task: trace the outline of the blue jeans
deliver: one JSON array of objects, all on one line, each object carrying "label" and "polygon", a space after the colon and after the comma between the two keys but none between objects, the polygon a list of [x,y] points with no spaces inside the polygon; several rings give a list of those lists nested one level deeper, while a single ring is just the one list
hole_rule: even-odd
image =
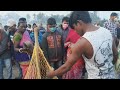
[{"label": "blue jeans", "polygon": [[3,63],[5,65],[7,72],[7,79],[12,79],[12,65],[10,57],[9,59],[0,59],[0,79],[3,79],[3,67],[4,69]]}]

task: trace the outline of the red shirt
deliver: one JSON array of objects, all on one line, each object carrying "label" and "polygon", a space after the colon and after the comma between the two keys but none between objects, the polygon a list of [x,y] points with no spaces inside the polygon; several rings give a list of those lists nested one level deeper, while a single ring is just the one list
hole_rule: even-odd
[{"label": "red shirt", "polygon": [[[83,58],[82,57],[72,66],[71,70],[66,73],[61,77],[64,79],[81,79],[83,74],[84,62]],[[80,36],[73,30],[69,30],[71,31],[69,32],[67,37],[66,42],[76,43],[79,38],[80,40]],[[69,57],[71,50],[70,52],[70,48],[68,48],[67,51],[67,59]]]},{"label": "red shirt", "polygon": [[[72,28],[68,34],[67,39],[66,37],[66,42],[76,43],[79,38],[80,40],[81,36],[76,33]],[[82,65],[84,65],[84,61],[82,57],[81,57],[78,63]],[[69,50],[68,49],[68,51],[69,51]]]},{"label": "red shirt", "polygon": [[79,35],[72,29],[71,29],[68,34],[67,39],[66,37],[66,42],[69,42],[76,43],[77,41],[80,37],[80,35]]}]

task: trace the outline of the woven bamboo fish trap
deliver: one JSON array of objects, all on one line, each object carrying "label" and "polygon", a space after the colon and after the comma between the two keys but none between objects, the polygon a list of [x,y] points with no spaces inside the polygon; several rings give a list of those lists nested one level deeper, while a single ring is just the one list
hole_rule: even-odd
[{"label": "woven bamboo fish trap", "polygon": [[[32,57],[28,68],[25,76],[24,79],[48,79],[50,78],[47,78],[46,73],[47,75],[47,72],[52,70],[54,69],[50,66],[45,57],[42,50],[41,49],[38,42],[38,28],[35,28],[34,32],[35,40],[35,45],[33,51]],[[59,79],[56,77],[56,76],[52,78],[54,79]]]}]

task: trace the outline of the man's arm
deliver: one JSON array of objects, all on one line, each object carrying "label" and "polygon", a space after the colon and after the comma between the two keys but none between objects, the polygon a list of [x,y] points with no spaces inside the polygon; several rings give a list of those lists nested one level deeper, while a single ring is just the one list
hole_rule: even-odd
[{"label": "man's arm", "polygon": [[65,64],[64,63],[61,67],[54,71],[49,72],[47,75],[48,77],[59,76],[63,75],[65,73],[71,69],[71,68],[77,61],[82,55],[84,53],[85,47],[85,43],[86,43],[85,39],[80,39],[82,40],[79,39],[77,43],[71,46],[71,54]]},{"label": "man's arm", "polygon": [[113,64],[115,64],[118,58],[118,53],[117,48],[115,43],[115,39],[113,39],[112,49],[113,51]]}]

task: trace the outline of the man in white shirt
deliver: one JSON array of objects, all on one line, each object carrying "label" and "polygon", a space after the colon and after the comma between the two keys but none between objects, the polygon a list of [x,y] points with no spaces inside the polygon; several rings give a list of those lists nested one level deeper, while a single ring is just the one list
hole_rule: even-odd
[{"label": "man in white shirt", "polygon": [[47,76],[52,78],[54,76],[58,76],[62,75],[71,69],[71,68],[77,61],[81,56],[83,56],[85,63],[86,67],[85,65],[88,75],[88,79],[115,79],[115,73],[114,71],[113,60],[115,63],[118,57],[117,48],[116,50],[114,39],[113,41],[112,36],[110,32],[111,31],[106,30],[106,29],[101,27],[97,27],[93,25],[92,25],[90,16],[88,11],[73,11],[70,17],[70,21],[69,23],[71,27],[72,28],[80,35],[83,37],[77,41],[79,42],[75,43],[77,44],[71,45],[71,54],[65,64],[63,65],[58,69],[54,71],[49,72],[47,75]]}]

